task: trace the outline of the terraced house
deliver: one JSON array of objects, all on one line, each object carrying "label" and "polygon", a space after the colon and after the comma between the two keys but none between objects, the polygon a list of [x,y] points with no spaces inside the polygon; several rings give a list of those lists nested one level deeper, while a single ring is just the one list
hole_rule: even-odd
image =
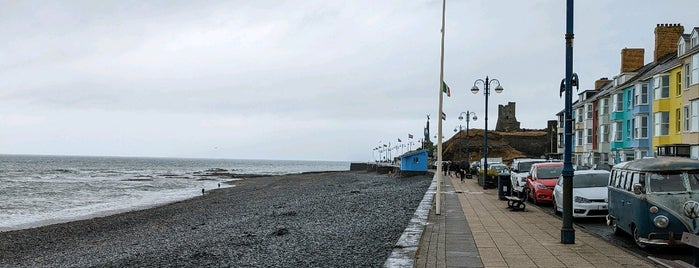
[{"label": "terraced house", "polygon": [[[653,62],[644,64],[645,49],[641,48],[624,48],[621,52],[621,71],[611,79],[603,78],[596,81],[593,89],[580,92],[577,100],[573,105],[574,130],[573,163],[580,166],[591,166],[595,164],[613,164],[649,156],[670,155],[699,158],[699,27],[694,27],[690,34],[684,34],[684,27],[678,24],[658,24],[655,29],[655,44]],[[564,120],[562,111],[558,115],[561,134]],[[559,142],[559,152],[562,152],[563,144]]]}]

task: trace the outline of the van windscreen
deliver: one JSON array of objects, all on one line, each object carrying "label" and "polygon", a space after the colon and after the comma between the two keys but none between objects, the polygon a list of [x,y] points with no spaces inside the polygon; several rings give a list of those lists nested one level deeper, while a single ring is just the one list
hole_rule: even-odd
[{"label": "van windscreen", "polygon": [[649,173],[649,177],[650,189],[651,192],[671,192],[686,191],[684,183],[683,174],[679,172],[672,173]]}]

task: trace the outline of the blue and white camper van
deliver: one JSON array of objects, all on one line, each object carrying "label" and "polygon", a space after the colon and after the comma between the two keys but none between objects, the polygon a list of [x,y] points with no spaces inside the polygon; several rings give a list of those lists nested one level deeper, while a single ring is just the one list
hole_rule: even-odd
[{"label": "blue and white camper van", "polygon": [[618,164],[613,167],[610,176],[610,182],[608,186],[608,199],[609,213],[607,217],[607,224],[613,226],[615,234],[624,232],[632,235],[637,245],[642,248],[650,246],[677,246],[684,245],[680,242],[683,232],[698,234],[699,224],[699,161],[686,158],[674,157],[659,157],[631,161]]}]

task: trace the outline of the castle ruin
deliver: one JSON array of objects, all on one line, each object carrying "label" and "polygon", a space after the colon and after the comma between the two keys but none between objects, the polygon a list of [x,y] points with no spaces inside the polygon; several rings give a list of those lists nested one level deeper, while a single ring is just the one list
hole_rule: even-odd
[{"label": "castle ruin", "polygon": [[520,131],[520,123],[516,119],[515,107],[517,103],[509,101],[507,105],[498,105],[498,118],[496,126],[496,131],[504,132],[515,131]]}]

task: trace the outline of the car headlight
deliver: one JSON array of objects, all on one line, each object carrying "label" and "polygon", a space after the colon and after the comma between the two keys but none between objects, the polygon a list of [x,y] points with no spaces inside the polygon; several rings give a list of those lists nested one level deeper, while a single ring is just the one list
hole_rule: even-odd
[{"label": "car headlight", "polygon": [[536,187],[540,189],[547,189],[547,187],[542,184],[536,184]]},{"label": "car headlight", "polygon": [[574,196],[574,202],[577,203],[590,203],[591,201],[589,199],[579,196]]},{"label": "car headlight", "polygon": [[669,224],[669,220],[666,216],[662,215],[658,215],[660,216],[656,216],[653,220],[654,225],[659,228],[666,228]]}]

